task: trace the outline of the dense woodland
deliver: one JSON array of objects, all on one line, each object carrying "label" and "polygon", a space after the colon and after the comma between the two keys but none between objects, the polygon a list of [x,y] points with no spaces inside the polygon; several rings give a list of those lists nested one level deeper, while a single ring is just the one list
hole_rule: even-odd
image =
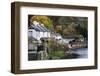
[{"label": "dense woodland", "polygon": [[87,34],[88,30],[88,18],[86,17],[75,17],[61,16],[41,16],[35,15],[37,16],[29,15],[29,21],[30,25],[29,23],[30,26],[31,22],[36,20],[37,21],[44,24],[47,28],[56,33],[58,33],[62,35],[64,37],[72,36],[76,35],[83,36],[85,38],[87,38],[88,34],[87,36],[88,32]]}]

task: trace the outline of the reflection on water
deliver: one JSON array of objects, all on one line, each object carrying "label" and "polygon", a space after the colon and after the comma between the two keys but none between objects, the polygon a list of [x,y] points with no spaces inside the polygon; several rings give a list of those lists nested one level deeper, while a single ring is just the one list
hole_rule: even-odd
[{"label": "reflection on water", "polygon": [[72,50],[74,54],[77,54],[78,55],[77,58],[87,58],[88,56],[88,48],[82,48],[78,49],[74,49]]}]

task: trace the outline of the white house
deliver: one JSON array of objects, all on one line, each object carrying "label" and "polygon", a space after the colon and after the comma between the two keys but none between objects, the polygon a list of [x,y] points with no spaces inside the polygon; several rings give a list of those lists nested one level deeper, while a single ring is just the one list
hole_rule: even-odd
[{"label": "white house", "polygon": [[50,30],[47,29],[44,25],[39,23],[40,22],[34,21],[32,25],[28,27],[28,37],[32,37],[38,40],[40,40],[42,38],[46,38],[50,37]]}]

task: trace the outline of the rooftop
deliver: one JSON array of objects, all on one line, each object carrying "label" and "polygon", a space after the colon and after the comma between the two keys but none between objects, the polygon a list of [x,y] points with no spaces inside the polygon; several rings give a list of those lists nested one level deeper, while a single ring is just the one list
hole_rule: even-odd
[{"label": "rooftop", "polygon": [[34,23],[27,28],[29,29],[33,29],[37,31],[46,32],[50,32],[50,30],[46,28],[43,24],[38,23],[40,22],[35,23],[37,22],[32,22]]}]

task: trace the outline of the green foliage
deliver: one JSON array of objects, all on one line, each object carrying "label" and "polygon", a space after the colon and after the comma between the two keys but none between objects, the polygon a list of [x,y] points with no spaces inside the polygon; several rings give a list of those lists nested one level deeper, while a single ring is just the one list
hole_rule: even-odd
[{"label": "green foliage", "polygon": [[88,31],[87,30],[88,23],[87,25],[88,22],[86,17],[59,17],[58,22],[62,27],[62,32],[58,32],[64,36],[73,35],[81,35],[86,38],[87,38],[88,34],[87,36],[88,32],[87,34]]},{"label": "green foliage", "polygon": [[62,26],[56,26],[55,29],[56,32],[58,33],[62,33]]},{"label": "green foliage", "polygon": [[63,34],[67,36],[68,35],[72,35],[76,34],[76,30],[74,25],[68,25],[65,29],[64,27]]},{"label": "green foliage", "polygon": [[64,51],[62,50],[54,50],[49,53],[49,57],[53,59],[62,59],[60,58],[64,57]]},{"label": "green foliage", "polygon": [[82,35],[83,37],[87,38],[88,34],[87,31],[88,33],[86,26],[84,26],[84,27],[79,24],[80,25],[76,26],[77,33]]}]

